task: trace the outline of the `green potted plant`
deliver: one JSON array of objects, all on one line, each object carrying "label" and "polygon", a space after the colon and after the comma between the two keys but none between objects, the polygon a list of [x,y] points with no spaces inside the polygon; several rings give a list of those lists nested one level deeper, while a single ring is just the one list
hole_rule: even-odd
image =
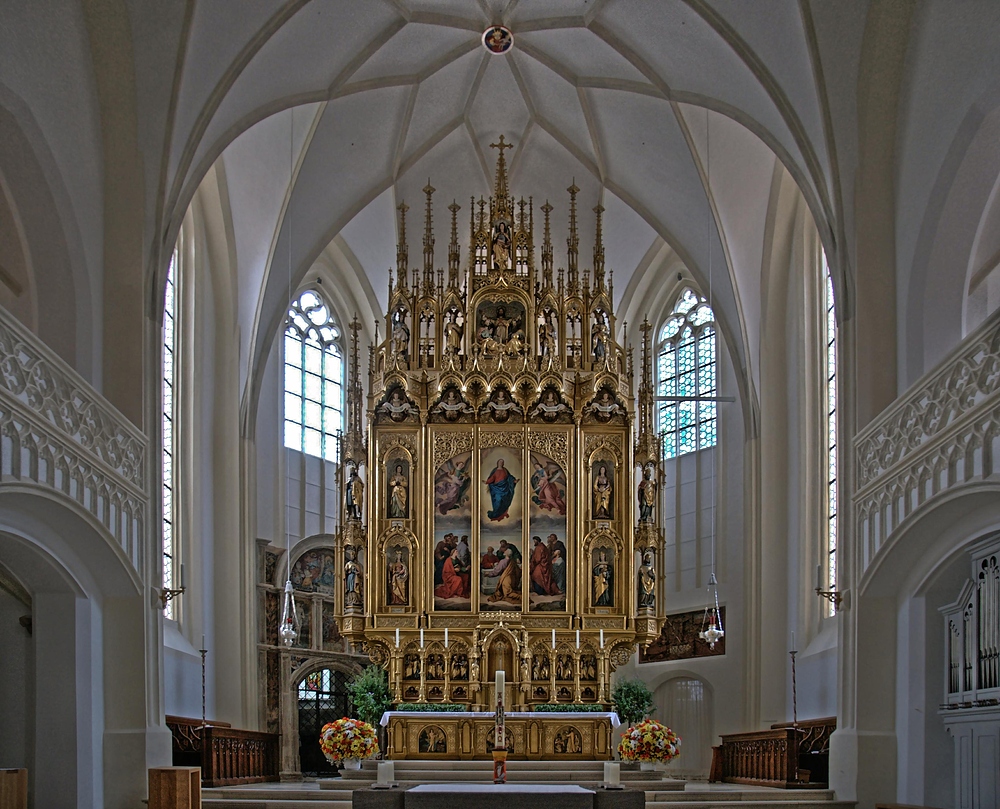
[{"label": "green potted plant", "polygon": [[347,686],[353,708],[353,715],[377,729],[380,745],[383,740],[384,732],[379,723],[384,712],[392,708],[393,703],[385,670],[376,665],[370,665],[351,679]]},{"label": "green potted plant", "polygon": [[617,713],[623,724],[630,726],[635,724],[653,712],[654,708],[653,696],[647,685],[641,679],[622,679],[617,682],[612,691],[612,699]]}]

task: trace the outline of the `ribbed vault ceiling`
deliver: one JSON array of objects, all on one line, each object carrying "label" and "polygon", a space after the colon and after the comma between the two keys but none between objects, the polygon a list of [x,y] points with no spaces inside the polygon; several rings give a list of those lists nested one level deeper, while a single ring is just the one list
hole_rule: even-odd
[{"label": "ribbed vault ceiling", "polygon": [[[738,365],[748,366],[738,293],[741,272],[751,288],[759,282],[760,239],[776,154],[798,181],[816,213],[830,210],[822,120],[801,16],[793,5],[763,26],[744,4],[633,0],[367,0],[363,3],[310,2],[275,17],[271,5],[250,3],[234,28],[222,4],[198,3],[191,23],[190,58],[177,98],[177,129],[201,135],[173,146],[170,162],[178,198],[222,154],[240,266],[240,328],[251,339],[251,365],[259,363],[280,323],[290,278],[294,284],[339,234],[366,273],[375,310],[382,304],[397,237],[393,208],[406,200],[411,263],[420,262],[425,183],[435,186],[436,265],[446,263],[448,206],[454,198],[460,204],[460,240],[467,245],[469,199],[490,193],[496,152],[488,147],[502,134],[516,145],[509,158],[512,193],[534,200],[539,231],[541,202],[551,201],[557,266],[564,264],[568,187],[574,180],[580,191],[582,261],[589,265],[595,204],[606,207],[606,250],[619,300],[659,240],[707,286],[710,274],[717,307]],[[481,45],[482,30],[499,21],[514,31],[514,48],[504,56],[491,55]],[[737,189],[730,188],[719,159],[707,194],[713,139],[726,140],[730,170],[742,175]],[[730,217],[741,208],[754,227],[733,230],[744,241],[735,250],[719,225],[722,207]],[[752,256],[754,266],[736,267],[733,256]],[[721,204],[713,198],[718,188],[731,197]]]}]

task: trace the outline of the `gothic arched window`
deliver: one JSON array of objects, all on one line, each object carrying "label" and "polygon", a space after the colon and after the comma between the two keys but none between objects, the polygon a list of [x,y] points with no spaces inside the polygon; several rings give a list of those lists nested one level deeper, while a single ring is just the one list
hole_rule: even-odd
[{"label": "gothic arched window", "polygon": [[333,462],[338,459],[338,434],[343,428],[345,374],[340,330],[326,302],[314,290],[305,290],[289,307],[284,343],[284,446]]},{"label": "gothic arched window", "polygon": [[[162,446],[161,461],[162,483],[161,495],[162,513],[162,587],[167,590],[176,589],[175,569],[174,467],[176,388],[176,368],[175,361],[177,344],[176,311],[177,300],[176,271],[179,251],[175,248],[168,267],[165,289],[163,320],[161,416],[161,430]],[[164,616],[170,620],[176,617],[173,600],[168,600],[164,608]]]},{"label": "gothic arched window", "polygon": [[[827,488],[828,503],[827,516],[828,521],[826,574],[828,589],[836,588],[837,581],[837,549],[838,545],[837,476],[838,449],[837,415],[837,330],[836,322],[834,292],[831,275],[824,254],[823,265],[825,285],[825,322],[826,352],[825,356],[827,405],[826,414],[828,465]],[[831,616],[837,610],[832,602],[829,606]]]},{"label": "gothic arched window", "polygon": [[657,429],[663,438],[665,459],[715,446],[717,441],[716,401],[695,401],[684,397],[717,397],[715,316],[706,300],[690,289],[685,289],[678,298],[670,314],[658,334],[656,354],[656,392],[658,396],[679,398],[659,400],[657,408]]}]

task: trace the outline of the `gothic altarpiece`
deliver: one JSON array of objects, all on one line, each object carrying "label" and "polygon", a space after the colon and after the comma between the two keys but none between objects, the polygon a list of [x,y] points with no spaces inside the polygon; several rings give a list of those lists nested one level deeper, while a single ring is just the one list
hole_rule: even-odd
[{"label": "gothic altarpiece", "polygon": [[611,673],[659,635],[665,614],[660,576],[655,564],[661,548],[659,443],[654,432],[650,326],[643,323],[638,393],[632,351],[617,341],[612,285],[605,272],[601,205],[595,208],[593,272],[578,269],[577,187],[570,186],[566,268],[554,270],[550,226],[551,204],[545,203],[540,265],[536,268],[533,201],[511,197],[501,137],[493,196],[471,203],[469,257],[463,269],[458,240],[458,205],[452,202],[447,272],[434,268],[433,187],[427,185],[422,271],[409,268],[405,203],[400,205],[396,270],[390,284],[384,339],[370,348],[367,414],[358,371],[357,322],[352,326],[346,430],[341,449],[345,518],[334,543],[335,615],[340,633],[388,671],[391,691],[398,702],[463,703],[473,710],[493,710],[496,670],[506,671],[505,706],[524,711],[540,703],[608,703]]}]

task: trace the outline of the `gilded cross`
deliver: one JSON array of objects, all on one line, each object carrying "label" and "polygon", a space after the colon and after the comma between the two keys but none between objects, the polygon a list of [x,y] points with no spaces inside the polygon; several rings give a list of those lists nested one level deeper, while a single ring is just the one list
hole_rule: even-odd
[{"label": "gilded cross", "polygon": [[498,148],[502,158],[504,149],[510,148],[514,148],[514,145],[509,143],[505,143],[503,134],[501,134],[498,143],[490,144],[490,148]]}]

